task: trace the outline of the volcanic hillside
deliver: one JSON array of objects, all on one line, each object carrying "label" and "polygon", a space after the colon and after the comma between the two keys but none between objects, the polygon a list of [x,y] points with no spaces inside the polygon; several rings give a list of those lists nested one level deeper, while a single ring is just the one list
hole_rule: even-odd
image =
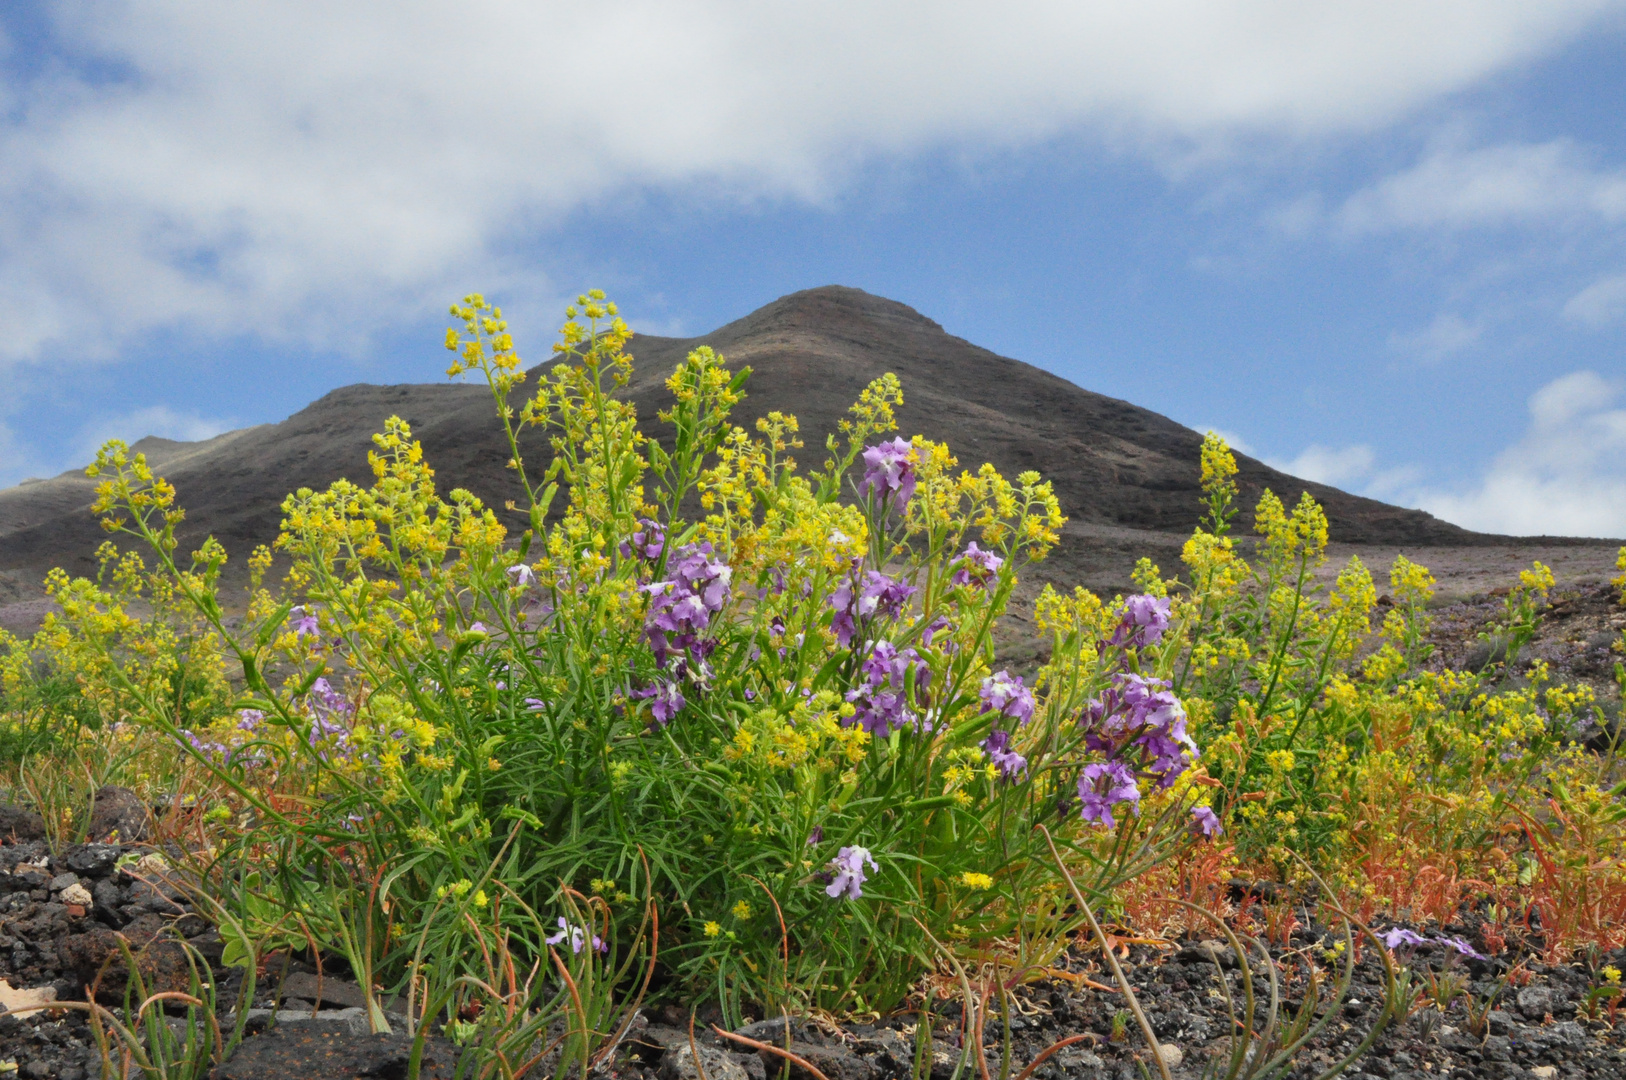
[{"label": "volcanic hillside", "polygon": [[[710,344],[733,366],[748,364],[754,369],[738,419],[747,424],[772,409],[798,415],[809,467],[823,460],[823,439],[868,382],[889,370],[900,377],[906,402],[898,415],[901,432],[947,442],[966,468],[990,461],[1008,476],[1033,468],[1052,480],[1071,524],[1044,576],[1113,587],[1125,583],[1135,555],[1151,552],[1170,570],[1175,544],[1197,521],[1199,433],[1144,408],[1088,391],[1028,364],[978,348],[901,303],[833,285],[789,295],[713,332],[693,339],[639,336],[631,344],[637,372],[627,391],[647,422],[668,402],[664,379],[691,348]],[[283,422],[230,432],[203,443],[179,443],[150,438],[135,444],[175,486],[188,515],[180,534],[184,553],[212,532],[239,565],[252,546],[275,538],[283,496],[300,487],[320,488],[343,476],[367,484],[370,437],[392,413],[409,420],[444,491],[463,486],[496,507],[518,494],[486,387],[466,385],[354,385],[335,390]],[[43,573],[56,564],[76,574],[90,572],[102,534],[88,509],[94,485],[77,472],[0,491],[0,603],[34,596]],[[1323,503],[1334,541],[1391,546],[1451,547],[1495,542],[1432,517],[1287,476],[1254,460],[1239,456],[1244,506],[1268,485],[1290,503],[1305,489]],[[546,457],[539,434],[527,434],[528,459],[540,465]]]}]

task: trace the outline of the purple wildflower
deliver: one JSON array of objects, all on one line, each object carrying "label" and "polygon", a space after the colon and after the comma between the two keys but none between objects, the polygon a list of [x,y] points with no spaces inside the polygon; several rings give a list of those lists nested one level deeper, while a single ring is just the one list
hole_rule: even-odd
[{"label": "purple wildflower", "polygon": [[807,846],[815,846],[823,841],[824,835],[824,831],[821,824],[820,826],[815,826],[809,835],[807,842]]},{"label": "purple wildflower", "polygon": [[505,573],[514,577],[516,587],[527,587],[535,581],[535,575],[531,566],[523,563],[519,563],[507,568]]},{"label": "purple wildflower", "polygon": [[959,567],[950,578],[950,584],[956,586],[972,585],[984,589],[1002,567],[1004,559],[993,552],[980,549],[974,540],[959,557]]},{"label": "purple wildflower", "polygon": [[348,715],[352,710],[350,703],[344,696],[334,689],[325,677],[318,677],[312,685],[311,702],[318,715],[335,714]]},{"label": "purple wildflower", "polygon": [[659,558],[665,546],[666,538],[664,527],[650,518],[642,518],[639,523],[639,528],[618,546],[621,554],[624,558],[637,558],[653,561]]},{"label": "purple wildflower", "polygon": [[528,697],[523,700],[527,711],[534,712],[543,711],[546,707],[546,703],[542,700],[537,698]]},{"label": "purple wildflower", "polygon": [[916,485],[915,465],[911,459],[912,449],[911,444],[900,437],[864,450],[865,471],[861,486],[862,490],[876,492],[884,499],[897,495],[900,502],[907,503],[912,497]]},{"label": "purple wildflower", "polygon": [[1131,804],[1131,811],[1137,811],[1140,794],[1133,771],[1121,762],[1092,763],[1084,767],[1078,780],[1077,788],[1081,803],[1081,817],[1087,821],[1094,821],[1106,828],[1114,828],[1116,824],[1111,807],[1124,803]]},{"label": "purple wildflower", "polygon": [[[557,921],[560,931],[546,938],[545,942],[550,945],[555,945],[568,938],[573,954],[579,954],[586,943],[588,936],[587,931],[582,927],[570,924],[562,915]],[[608,947],[597,934],[591,936],[592,948],[601,953],[608,953]]]},{"label": "purple wildflower", "polygon": [[651,699],[651,713],[656,727],[664,727],[683,709],[686,703],[684,696],[676,683],[667,681],[662,681],[630,694],[634,699]]},{"label": "purple wildflower", "polygon": [[825,891],[830,898],[839,898],[845,895],[850,901],[862,898],[861,887],[866,879],[864,868],[866,862],[871,869],[879,869],[868,848],[858,846],[841,847],[836,857],[828,864],[833,876]]},{"label": "purple wildflower", "polygon": [[1483,960],[1488,958],[1475,950],[1466,940],[1460,937],[1442,937],[1437,939],[1439,943],[1452,949],[1465,957]]},{"label": "purple wildflower", "polygon": [[856,636],[860,624],[866,625],[875,618],[895,618],[916,590],[911,586],[875,571],[866,571],[860,581],[849,577],[831,594],[829,603],[837,610],[830,627],[843,647],[849,646]]},{"label": "purple wildflower", "polygon": [[732,570],[727,564],[711,558],[713,550],[708,541],[677,548],[667,565],[668,579],[643,588],[653,596],[645,625],[645,631],[660,666],[665,667],[668,655],[674,651],[686,650],[698,660],[705,652],[700,639],[700,633],[709,627],[712,616],[720,611],[729,599]]},{"label": "purple wildflower", "polygon": [[983,713],[994,711],[1014,719],[1020,724],[1025,724],[1031,720],[1034,707],[1034,698],[1021,677],[1013,677],[1004,669],[984,679],[980,691]]},{"label": "purple wildflower", "polygon": [[1193,828],[1207,838],[1212,838],[1220,834],[1223,830],[1217,815],[1209,806],[1197,806],[1192,809],[1193,823]]},{"label": "purple wildflower", "polygon": [[878,737],[887,737],[892,731],[918,722],[918,717],[910,707],[910,688],[917,699],[924,699],[931,675],[930,669],[913,648],[898,649],[889,642],[883,640],[875,644],[859,670],[866,681],[846,693],[846,700],[857,708],[854,716],[843,722],[849,726],[857,724]]},{"label": "purple wildflower", "polygon": [[264,719],[264,714],[261,710],[245,708],[239,711],[239,720],[236,726],[239,730],[248,731],[255,731]]},{"label": "purple wildflower", "polygon": [[1428,944],[1430,939],[1414,931],[1403,927],[1393,927],[1382,935],[1381,939],[1386,948],[1393,950],[1403,945],[1412,947]]},{"label": "purple wildflower", "polygon": [[1087,729],[1086,744],[1092,750],[1113,756],[1132,743],[1141,748],[1149,758],[1145,771],[1157,777],[1160,787],[1169,788],[1196,757],[1197,747],[1186,731],[1184,708],[1166,681],[1146,678],[1132,673],[1118,673],[1102,696],[1086,705],[1080,720]]},{"label": "purple wildflower", "polygon": [[1103,647],[1141,647],[1158,643],[1169,626],[1171,600],[1139,593],[1127,598],[1119,624]]},{"label": "purple wildflower", "polygon": [[296,614],[299,616],[294,629],[295,638],[312,637],[319,637],[319,621],[316,614],[303,606],[296,606],[290,610],[290,617]]},{"label": "purple wildflower", "polygon": [[191,747],[204,756],[216,759],[226,759],[229,755],[229,749],[224,745],[218,742],[202,739],[190,730],[182,729],[179,733],[183,736]]},{"label": "purple wildflower", "polygon": [[1010,734],[1002,730],[995,729],[980,745],[992,763],[1000,770],[1002,780],[1013,783],[1027,768],[1026,757],[1009,748]]}]

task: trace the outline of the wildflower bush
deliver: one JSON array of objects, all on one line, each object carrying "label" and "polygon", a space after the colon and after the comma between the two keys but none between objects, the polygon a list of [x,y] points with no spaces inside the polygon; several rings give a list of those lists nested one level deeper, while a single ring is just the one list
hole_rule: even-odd
[{"label": "wildflower bush", "polygon": [[[631,333],[599,292],[569,309],[552,368],[528,383],[500,310],[474,295],[452,308],[450,376],[484,379],[511,453],[503,516],[467,490],[440,491],[408,424],[393,417],[373,439],[372,480],[289,495],[277,544],[249,556],[246,607],[221,599],[226,553],[214,540],[179,554],[175,491],[121,443],[108,443],[91,469],[109,541],[95,581],[54,573],[46,584],[62,608],[30,642],[0,638],[5,724],[27,750],[79,756],[78,774],[122,778],[172,797],[166,824],[199,853],[198,879],[249,940],[341,953],[365,984],[399,987],[455,1017],[473,981],[500,982],[492,953],[553,961],[566,978],[610,991],[659,970],[669,985],[716,997],[731,1020],[759,1009],[889,1010],[952,952],[1041,973],[1082,923],[1065,875],[1114,916],[1150,887],[1193,896],[1190,871],[1324,877],[1371,912],[1449,915],[1464,899],[1491,897],[1496,927],[1539,908],[1549,947],[1617,938],[1626,912],[1620,797],[1611,769],[1570,739],[1595,706],[1586,689],[1554,685],[1541,668],[1513,681],[1506,662],[1476,674],[1442,669],[1428,646],[1432,576],[1403,557],[1389,570],[1389,605],[1376,628],[1377,586],[1357,558],[1322,587],[1328,522],[1308,494],[1291,508],[1267,490],[1254,510],[1254,539],[1233,534],[1236,462],[1213,435],[1200,455],[1206,513],[1173,578],[1143,560],[1128,598],[1045,587],[1033,612],[1049,648],[1036,670],[1002,667],[992,646],[1022,569],[1055,546],[1065,518],[1039,475],[962,470],[946,445],[894,435],[902,390],[892,375],[870,384],[807,472],[795,417],[771,412],[748,431],[731,421],[750,376],[702,347],[669,376],[668,443],[649,438],[625,398]],[[1497,636],[1509,658],[1532,633],[1551,577],[1538,563],[1509,595]],[[528,463],[519,446],[527,430],[547,436],[549,461]]]},{"label": "wildflower bush", "polygon": [[[174,490],[116,441],[93,464],[105,526],[147,552],[104,550],[102,581],[50,580],[62,609],[31,644],[11,643],[7,704],[31,708],[44,678],[71,680],[99,723],[207,771],[217,796],[196,815],[215,852],[207,880],[265,933],[303,935],[387,982],[417,954],[448,983],[477,955],[469,914],[495,918],[521,949],[605,950],[655,907],[663,965],[687,986],[712,990],[732,1016],[747,1006],[889,1009],[937,962],[931,938],[960,945],[1031,939],[1033,957],[1063,945],[1073,916],[1035,823],[1048,822],[1098,901],[1196,835],[1217,832],[1179,698],[1169,689],[1183,651],[1164,597],[1044,599],[1040,613],[1056,648],[1038,672],[996,671],[991,641],[1023,565],[1046,556],[1066,519],[1038,474],[959,470],[948,446],[891,436],[902,389],[890,375],[867,387],[814,472],[799,470],[796,418],[772,412],[751,433],[729,421],[749,376],[699,348],[669,377],[671,444],[649,440],[617,390],[631,373],[627,327],[596,292],[569,310],[554,365],[531,394],[500,311],[476,295],[453,307],[451,375],[484,378],[510,447],[515,499],[529,527],[512,536],[493,509],[465,490],[440,493],[407,424],[393,417],[374,439],[371,487],[345,482],[289,495],[277,548],[289,564],[280,590],[264,583],[275,552],[256,551],[246,615],[230,619],[217,593],[226,554],[213,540],[180,558]],[[558,914],[558,932],[541,938],[569,895],[591,899],[601,926]],[[552,459],[538,469],[518,449],[526,428],[548,433]],[[152,615],[129,614],[139,592]]]},{"label": "wildflower bush", "polygon": [[1626,897],[1622,793],[1613,752],[1601,756],[1580,748],[1576,739],[1602,714],[1589,685],[1556,685],[1542,661],[1516,673],[1513,662],[1533,634],[1553,576],[1540,562],[1523,572],[1504,600],[1503,616],[1480,635],[1498,661],[1475,673],[1441,666],[1428,640],[1434,581],[1427,569],[1399,555],[1389,571],[1386,610],[1374,628],[1378,589],[1357,556],[1324,588],[1315,582],[1326,557],[1327,525],[1321,509],[1305,494],[1291,512],[1267,489],[1256,507],[1251,562],[1229,530],[1236,513],[1235,462],[1224,442],[1210,435],[1200,457],[1207,516],[1182,551],[1188,584],[1158,581],[1156,568],[1144,563],[1138,574],[1148,590],[1176,595],[1174,616],[1189,637],[1172,683],[1191,713],[1207,772],[1224,785],[1219,797],[1239,865],[1261,866],[1291,880],[1309,866],[1325,871],[1364,911],[1448,919],[1466,899],[1493,897],[1524,912],[1525,928],[1542,925],[1551,951],[1586,942],[1619,944]]}]

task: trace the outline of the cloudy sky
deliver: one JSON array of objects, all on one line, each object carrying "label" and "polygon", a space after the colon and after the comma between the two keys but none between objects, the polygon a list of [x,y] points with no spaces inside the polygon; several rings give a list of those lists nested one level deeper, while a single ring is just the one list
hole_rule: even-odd
[{"label": "cloudy sky", "polygon": [[194,438],[283,417],[342,383],[438,379],[445,303],[474,288],[504,302],[530,355],[542,357],[565,297],[603,286],[647,332],[701,333],[795,289],[840,282],[907,302],[963,337],[1232,439],[1287,470],[1495,531],[1626,536],[1626,4],[1593,0],[1301,3],[1260,0],[952,3],[548,2],[9,0],[0,22],[0,485],[80,465],[106,436]]}]

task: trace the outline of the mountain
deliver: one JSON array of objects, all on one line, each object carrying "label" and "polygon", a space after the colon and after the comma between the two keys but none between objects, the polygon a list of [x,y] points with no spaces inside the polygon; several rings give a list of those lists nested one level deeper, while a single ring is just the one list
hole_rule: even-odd
[{"label": "mountain", "polygon": [[[854,289],[830,286],[792,294],[696,339],[637,336],[630,345],[637,373],[625,391],[648,423],[669,399],[663,381],[691,348],[710,344],[732,367],[747,363],[754,369],[737,419],[746,424],[774,409],[799,416],[808,467],[823,460],[823,439],[869,381],[890,370],[901,379],[905,404],[897,411],[901,432],[947,442],[966,468],[990,461],[1008,476],[1033,468],[1051,480],[1071,522],[1045,576],[1118,588],[1138,554],[1150,553],[1169,569],[1181,539],[1197,522],[1199,434],[1149,410],[1089,391],[1022,361],[1005,358],[945,332],[941,326],[905,305]],[[188,516],[180,532],[183,552],[212,532],[236,560],[277,534],[282,497],[298,487],[320,488],[343,476],[366,484],[370,438],[391,414],[409,420],[444,491],[463,486],[498,508],[518,492],[485,386],[455,385],[354,385],[335,390],[283,422],[234,431],[197,444],[147,438],[135,445],[175,487]],[[94,484],[77,472],[0,491],[0,574],[10,579],[11,600],[31,596],[46,570],[57,564],[78,575],[94,570],[93,552],[103,536],[88,509]],[[1506,541],[1461,529],[1430,516],[1297,479],[1239,454],[1239,483],[1245,508],[1268,486],[1290,504],[1306,489],[1326,508],[1333,540],[1356,544],[1462,546]],[[547,458],[539,435],[530,433],[522,445],[537,466]]]}]

